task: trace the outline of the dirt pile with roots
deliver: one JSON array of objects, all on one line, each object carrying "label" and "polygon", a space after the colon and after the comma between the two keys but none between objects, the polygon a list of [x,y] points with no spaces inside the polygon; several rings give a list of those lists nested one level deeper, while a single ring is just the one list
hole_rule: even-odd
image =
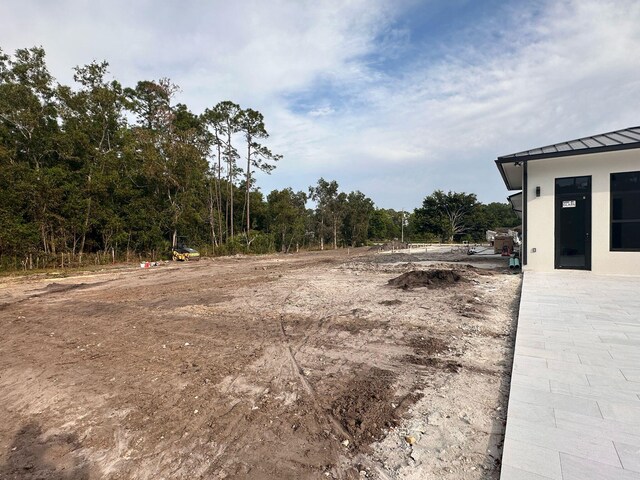
[{"label": "dirt pile with roots", "polygon": [[388,281],[388,285],[398,288],[409,289],[424,287],[431,288],[442,288],[454,285],[464,280],[462,273],[458,271],[450,269],[434,269],[432,270],[414,270],[405,273]]}]

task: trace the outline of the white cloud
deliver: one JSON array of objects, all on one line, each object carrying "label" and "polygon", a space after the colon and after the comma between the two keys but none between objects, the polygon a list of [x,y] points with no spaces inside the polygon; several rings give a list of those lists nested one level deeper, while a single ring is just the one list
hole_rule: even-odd
[{"label": "white cloud", "polygon": [[[381,70],[370,60],[378,55],[400,58],[405,47],[418,52],[409,27],[397,22],[405,7],[420,5],[418,1],[277,1],[245,0],[236,2],[68,1],[5,0],[0,6],[3,28],[0,32],[0,46],[6,51],[43,44],[52,72],[63,82],[71,82],[71,66],[107,58],[114,76],[129,86],[139,80],[168,76],[182,87],[181,100],[196,112],[227,98],[265,113],[271,149],[286,156],[272,176],[258,178],[264,191],[289,186],[302,190],[322,176],[338,180],[344,190],[360,189],[382,206],[413,208],[435,188],[474,191],[486,202],[503,198],[506,194],[492,159],[502,154],[637,124],[635,100],[640,94],[640,29],[640,4],[634,0],[564,0],[515,3],[498,17],[469,22],[452,44],[430,43],[422,56],[395,63],[393,69]],[[438,44],[439,56],[427,49]]]},{"label": "white cloud", "polygon": [[[345,132],[333,140],[336,154],[321,173],[340,172],[349,185],[358,185],[358,178],[367,180],[373,170],[390,179],[371,193],[396,207],[417,203],[435,188],[474,191],[485,201],[501,199],[506,193],[492,161],[498,155],[638,124],[635,101],[640,93],[640,57],[634,54],[640,47],[640,4],[633,1],[581,1],[548,2],[540,15],[527,15],[517,11],[512,12],[511,20],[519,25],[503,30],[500,45],[488,45],[491,31],[479,43],[454,51],[437,64],[421,64],[401,77],[389,76],[371,85],[363,81],[360,94],[368,103],[369,109],[331,121],[335,132]],[[399,165],[406,169],[405,175],[397,175]],[[338,167],[347,164],[348,176]]]},{"label": "white cloud", "polygon": [[312,117],[320,117],[330,115],[336,111],[330,106],[329,105],[325,105],[309,111],[308,115]]}]

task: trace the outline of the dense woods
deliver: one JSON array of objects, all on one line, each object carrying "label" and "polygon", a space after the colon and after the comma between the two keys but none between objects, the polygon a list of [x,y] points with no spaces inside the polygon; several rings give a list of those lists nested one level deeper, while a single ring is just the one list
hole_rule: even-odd
[{"label": "dense woods", "polygon": [[200,249],[204,255],[246,252],[290,251],[297,248],[336,248],[411,236],[423,239],[451,240],[483,238],[485,228],[515,225],[517,221],[506,204],[481,205],[473,195],[435,192],[413,214],[378,208],[361,192],[341,192],[336,181],[321,179],[306,191],[274,190],[265,197],[256,183],[255,172],[272,173],[282,156],[270,150],[263,114],[230,101],[219,102],[198,115],[174,100],[179,88],[167,79],[141,81],[129,88],[110,78],[107,62],[95,62],[74,68],[74,86],[60,85],[48,71],[43,48],[18,49],[13,56],[0,52],[0,268],[35,268],[128,260],[165,258],[172,245],[183,242]]}]

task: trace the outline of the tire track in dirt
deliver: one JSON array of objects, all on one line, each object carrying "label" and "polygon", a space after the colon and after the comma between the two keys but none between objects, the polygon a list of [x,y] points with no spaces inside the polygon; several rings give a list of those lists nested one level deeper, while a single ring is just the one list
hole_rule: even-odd
[{"label": "tire track in dirt", "polygon": [[[353,444],[354,440],[353,436],[345,429],[335,416],[331,414],[329,410],[321,405],[319,401],[316,393],[312,386],[306,378],[300,365],[295,356],[290,339],[286,332],[284,322],[285,314],[283,310],[294,292],[292,290],[281,303],[279,319],[279,324],[282,342],[292,371],[297,380],[302,386],[311,400],[314,409],[321,418],[325,418],[337,436]],[[325,315],[319,320],[317,328],[314,329],[317,334],[320,330],[325,320],[334,315]],[[304,345],[306,345],[312,334],[308,332],[304,337],[297,351]],[[340,480],[346,477],[341,469],[335,472]],[[312,282],[305,282],[309,284]]]},{"label": "tire track in dirt", "polygon": [[54,295],[66,293],[75,290],[84,290],[101,286],[107,283],[113,282],[115,280],[106,280],[106,281],[91,283],[68,284],[60,283],[52,283],[41,289],[38,293],[32,294],[11,302],[6,302],[0,303],[0,311],[5,310],[9,307],[27,302],[30,300],[35,299],[48,297]]},{"label": "tire track in dirt", "polygon": [[346,430],[336,418],[320,405],[316,394],[313,388],[309,382],[305,377],[304,373],[294,355],[293,350],[286,333],[284,327],[283,315],[280,316],[280,326],[284,345],[293,373],[299,382],[310,397],[317,412],[325,417],[339,435],[353,443],[355,439]]},{"label": "tire track in dirt", "polygon": [[[287,351],[291,368],[298,380],[305,389],[312,400],[316,411],[328,421],[336,435],[346,440],[353,446],[357,443],[354,437],[332,413],[331,410],[322,406],[314,389],[307,379],[303,370],[296,358],[296,354],[309,344],[310,339],[320,337],[331,319],[350,315],[353,311],[341,312],[341,308],[336,306],[337,302],[331,297],[329,307],[325,306],[324,315],[305,326],[305,335],[294,345],[290,336],[286,334],[284,309],[294,293],[293,289],[280,304],[281,311],[279,320],[282,339]],[[347,465],[342,464],[342,469],[335,472],[339,478],[344,478],[345,471],[355,467],[359,470],[363,468],[375,474],[378,480],[392,480],[372,458],[359,452],[355,457],[346,457]],[[305,288],[317,291],[317,297],[322,298],[324,291],[311,281],[307,281],[302,285],[296,285],[296,290],[300,291]],[[362,351],[364,346],[362,345],[355,348]]]},{"label": "tire track in dirt", "polygon": [[[217,442],[217,448],[205,470],[203,471],[210,471],[210,470],[220,466],[220,461],[231,446],[237,445],[239,440],[242,436],[242,429],[238,427],[244,419],[242,415],[233,415],[231,420],[224,429],[221,435],[222,435],[223,442]],[[216,415],[216,419],[219,420],[231,415],[242,402],[237,400],[224,412],[219,415]],[[210,420],[199,422],[200,427],[206,424],[211,429],[214,423]]]},{"label": "tire track in dirt", "polygon": [[[218,430],[215,435],[217,445],[212,456],[207,459],[208,465],[206,471],[220,470],[233,465],[236,459],[246,457],[244,452],[253,450],[252,444],[258,448],[261,441],[259,436],[251,442],[246,440],[252,436],[247,433],[255,430],[257,420],[238,410],[246,401],[237,399],[230,408],[221,414],[209,413],[209,418],[215,418],[216,425],[224,424],[223,418],[228,416],[229,420],[222,430]],[[265,314],[259,303],[255,305],[250,301],[245,301],[244,307],[250,309],[251,326],[263,332],[253,331],[252,338],[259,339],[257,343],[251,343],[251,349],[256,352],[261,351],[268,344],[272,344],[274,334],[281,337],[283,326],[279,324],[278,317]],[[251,378],[251,374],[244,369],[238,369],[220,391],[226,396],[233,397],[234,386],[239,379],[246,377]],[[283,379],[282,375],[290,376],[286,373],[289,369],[276,368],[270,372],[270,377],[266,382],[271,385],[278,383],[287,383]],[[196,431],[206,426],[213,428],[213,421],[202,420],[198,421],[194,419],[186,425],[185,430]],[[288,364],[291,368],[291,359],[288,355],[294,354],[289,347],[283,351],[283,367]],[[311,387],[302,376],[304,381],[300,383],[308,394]],[[173,474],[181,470],[179,465]],[[256,394],[256,398],[261,398],[261,394]],[[294,378],[298,377],[294,369]],[[270,390],[266,387],[263,393]]]}]

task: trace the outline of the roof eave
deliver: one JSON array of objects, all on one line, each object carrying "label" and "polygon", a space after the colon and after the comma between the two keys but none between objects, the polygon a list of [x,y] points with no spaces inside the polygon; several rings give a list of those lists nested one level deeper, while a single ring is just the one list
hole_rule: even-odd
[{"label": "roof eave", "polygon": [[506,159],[500,156],[495,162],[501,175],[506,187],[510,191],[514,190],[518,190],[522,187],[515,187],[511,185],[507,177],[502,164],[511,163],[516,164],[523,161],[516,158],[510,158]]},{"label": "roof eave", "polygon": [[599,147],[595,147],[573,150],[567,150],[555,152],[543,153],[528,155],[521,155],[513,154],[499,157],[495,162],[508,163],[520,161],[524,162],[532,160],[553,158],[591,154],[640,148],[640,142],[603,146]]}]

